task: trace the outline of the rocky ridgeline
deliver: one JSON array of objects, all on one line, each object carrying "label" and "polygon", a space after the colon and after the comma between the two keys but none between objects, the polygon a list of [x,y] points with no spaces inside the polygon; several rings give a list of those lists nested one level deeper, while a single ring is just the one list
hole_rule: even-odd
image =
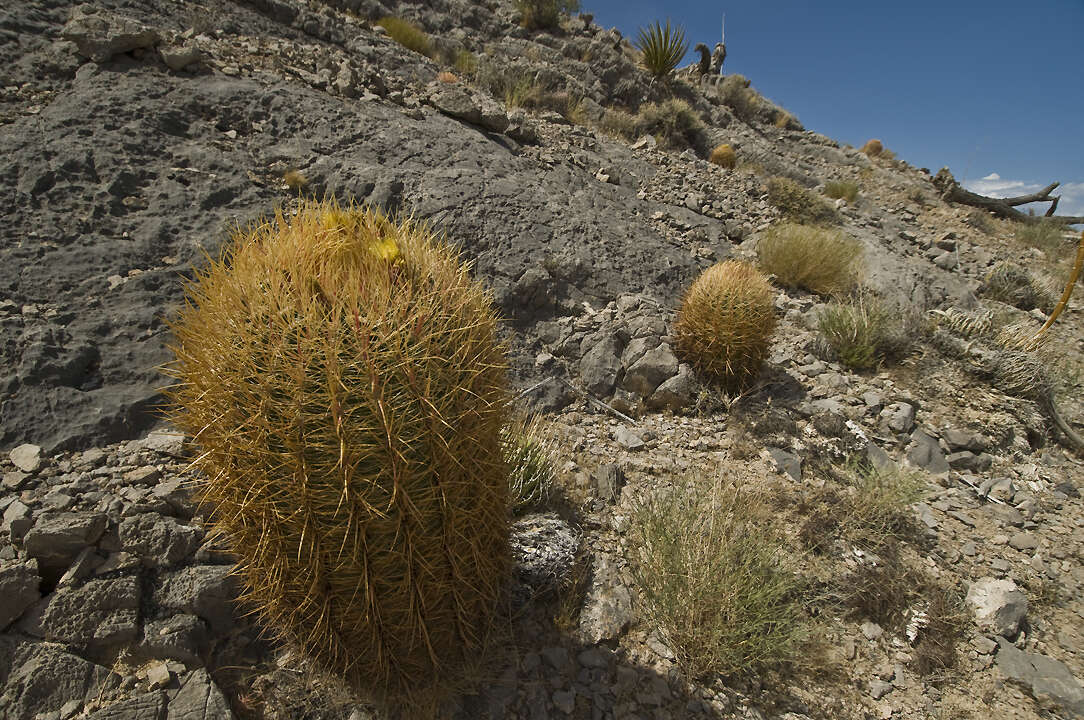
[{"label": "rocky ridgeline", "polygon": [[[1029,268],[1044,257],[938,200],[928,173],[899,162],[876,161],[789,121],[775,127],[773,105],[749,121],[723,103],[718,77],[673,86],[706,124],[700,147],[673,152],[648,135],[628,144],[595,129],[609,107],[665,100],[672,90],[646,79],[619,33],[580,15],[555,34],[523,31],[512,3],[253,0],[195,6],[104,0],[94,5],[22,0],[0,10],[0,171],[14,197],[0,212],[0,447],[0,716],[15,718],[366,718],[370,710],[263,635],[238,608],[230,558],[207,534],[191,497],[190,450],[181,438],[156,430],[169,315],[181,297],[181,284],[230,231],[297,197],[282,175],[299,170],[307,193],[346,195],[429,221],[448,233],[492,290],[502,312],[520,399],[547,413],[570,506],[517,519],[510,657],[497,659],[492,680],[455,710],[457,717],[723,718],[889,717],[1084,716],[1084,506],[1079,493],[1082,463],[1052,443],[1049,420],[1035,402],[1007,396],[925,344],[900,365],[874,373],[852,373],[826,352],[815,328],[823,300],[801,291],[780,291],[775,302],[781,320],[761,383],[744,397],[726,398],[699,381],[674,353],[669,332],[683,291],[701,270],[724,258],[754,260],[757,234],[782,216],[767,200],[764,176],[784,175],[811,189],[833,179],[858,183],[858,200],[836,203],[843,230],[865,247],[865,283],[887,300],[916,310],[977,308],[982,280],[1002,260]],[[837,684],[769,677],[695,683],[683,675],[664,639],[644,621],[629,564],[633,508],[653,487],[705,468],[798,495],[824,485],[823,470],[857,455],[878,466],[918,468],[930,475],[929,494],[913,508],[923,538],[907,546],[907,561],[960,592],[966,617],[957,666],[942,677],[920,675],[907,631],[851,616],[830,618],[826,661],[844,678]],[[438,81],[441,64],[405,50],[367,21],[391,13],[424,27],[442,53],[466,50],[581,98],[585,127],[552,112],[509,108],[475,85]],[[1082,318],[1072,305],[1053,331],[1067,358],[1084,351]],[[706,149],[730,142],[746,167],[728,171],[705,161]],[[848,572],[871,560],[855,547],[834,547],[830,559]],[[1014,321],[1036,325],[1045,315],[983,301]],[[1062,397],[1064,414],[1079,426],[1084,398]]]}]

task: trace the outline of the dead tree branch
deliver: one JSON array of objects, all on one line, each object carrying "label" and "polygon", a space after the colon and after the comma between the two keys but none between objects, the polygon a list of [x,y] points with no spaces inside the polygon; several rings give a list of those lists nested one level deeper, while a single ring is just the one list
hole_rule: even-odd
[{"label": "dead tree branch", "polygon": [[[948,168],[942,168],[933,179],[933,183],[940,193],[942,198],[947,201],[977,207],[991,212],[996,216],[1026,223],[1037,223],[1044,220],[1067,225],[1084,223],[1084,216],[1060,216],[1054,215],[1060,196],[1049,195],[1061,184],[1055,181],[1036,193],[1007,198],[996,198],[977,194],[965,189],[957,182]],[[1034,216],[1017,210],[1016,206],[1034,202],[1050,202],[1051,206],[1044,217]]]}]

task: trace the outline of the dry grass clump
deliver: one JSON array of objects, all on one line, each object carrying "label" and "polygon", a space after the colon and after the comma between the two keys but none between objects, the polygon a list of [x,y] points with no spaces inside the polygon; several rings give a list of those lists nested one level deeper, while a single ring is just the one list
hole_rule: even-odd
[{"label": "dry grass clump", "polygon": [[911,343],[899,311],[886,306],[874,296],[864,294],[847,301],[831,304],[821,311],[818,320],[820,333],[831,352],[842,363],[853,370],[868,370],[877,368],[887,360],[902,355]]},{"label": "dry grass clump", "polygon": [[669,18],[664,27],[657,21],[645,28],[640,28],[635,46],[641,53],[641,64],[656,80],[666,77],[675,69],[688,50],[689,44],[686,40],[684,28],[680,26],[671,27]]},{"label": "dry grass clump", "polygon": [[671,149],[698,148],[703,144],[703,123],[696,111],[683,100],[671,99],[658,103],[649,103],[642,105],[636,118],[637,134],[652,134],[663,148]]},{"label": "dry grass clump", "polygon": [[645,618],[654,625],[689,676],[750,674],[791,661],[807,633],[798,597],[799,580],[788,568],[788,559],[770,521],[771,509],[766,499],[755,491],[730,485],[719,479],[695,478],[680,482],[675,487],[655,492],[635,508],[633,573],[639,585]]},{"label": "dry grass clump", "polygon": [[477,72],[479,63],[475,55],[471,52],[465,49],[461,49],[457,51],[452,59],[452,63],[454,70],[462,76],[471,77]]},{"label": "dry grass clump", "polygon": [[389,36],[401,45],[414,52],[429,57],[433,57],[434,51],[428,35],[419,27],[403,19],[392,16],[386,16],[377,20],[376,25],[384,28]]},{"label": "dry grass clump", "polygon": [[795,222],[813,224],[832,224],[838,221],[838,216],[834,207],[822,198],[789,178],[777,176],[769,179],[767,185],[769,202],[781,211],[787,219]]},{"label": "dry grass clump", "polygon": [[755,378],[769,352],[771,335],[776,324],[773,308],[774,291],[765,277],[749,264],[736,261],[725,261],[709,268],[700,275],[686,294],[674,325],[675,346],[679,354],[704,375],[720,382],[729,389],[737,390]]},{"label": "dry grass clump", "polygon": [[858,186],[856,183],[847,181],[831,181],[826,183],[824,191],[826,196],[833,199],[844,199],[850,203],[854,202],[858,193]]},{"label": "dry grass clump", "polygon": [[509,107],[516,107],[534,111],[555,111],[571,123],[583,124],[583,98],[566,90],[549,88],[540,82],[535,74],[521,68],[502,66],[492,62],[483,62],[478,68],[475,74],[474,82],[497,99],[502,101]]},{"label": "dry grass clump", "polygon": [[1047,255],[1056,257],[1071,246],[1065,242],[1063,236],[1066,226],[1059,223],[1045,220],[1033,223],[1021,223],[1015,228],[1014,237],[1024,244],[1044,251]]},{"label": "dry grass clump", "polygon": [[712,163],[727,169],[734,169],[737,164],[737,157],[733,147],[729,144],[725,143],[719,145],[713,149],[709,158]]},{"label": "dry grass clump", "polygon": [[928,490],[928,482],[923,474],[895,466],[886,467],[851,465],[840,470],[842,478],[846,481],[850,499],[848,515],[843,525],[848,538],[874,549],[884,546],[890,541],[912,535],[916,529],[910,506],[924,497]]},{"label": "dry grass clump", "polygon": [[447,84],[453,84],[458,82],[458,77],[453,73],[449,71],[442,71],[438,73],[436,80],[439,82]]},{"label": "dry grass clump", "polygon": [[926,601],[925,609],[921,611],[922,622],[915,623],[912,642],[914,649],[914,667],[919,674],[924,677],[942,673],[953,668],[958,660],[956,645],[967,627],[969,618],[960,592],[955,588],[928,583],[923,594]]},{"label": "dry grass clump", "polygon": [[764,271],[774,275],[783,285],[826,295],[847,293],[857,282],[862,244],[838,231],[787,223],[772,226],[760,236],[757,248],[760,266]]},{"label": "dry grass clump", "polygon": [[516,5],[521,15],[521,25],[528,30],[545,30],[557,28],[562,16],[579,10],[579,0],[516,0]]},{"label": "dry grass clump", "polygon": [[521,515],[542,505],[552,492],[556,476],[555,455],[553,443],[542,430],[540,415],[529,418],[518,417],[501,431],[501,439],[504,455],[509,468],[510,505],[514,515]]},{"label": "dry grass clump", "polygon": [[634,140],[637,132],[637,120],[635,115],[617,108],[606,108],[598,126],[600,130],[609,135],[627,140]]},{"label": "dry grass clump", "polygon": [[862,147],[860,151],[870,157],[876,157],[881,155],[884,151],[884,145],[879,139],[869,139]]}]

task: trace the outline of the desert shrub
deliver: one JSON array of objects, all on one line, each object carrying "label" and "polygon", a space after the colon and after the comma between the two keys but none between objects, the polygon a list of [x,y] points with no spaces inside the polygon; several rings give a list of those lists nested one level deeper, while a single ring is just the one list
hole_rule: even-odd
[{"label": "desert shrub", "polygon": [[513,514],[520,515],[541,505],[550,495],[556,476],[554,450],[551,442],[541,430],[539,415],[528,419],[518,417],[502,430],[501,441],[509,471],[510,504]]},{"label": "desert shrub", "polygon": [[310,200],[292,216],[280,211],[273,220],[238,232],[224,253],[186,287],[186,300],[173,327],[173,425],[195,437],[203,479],[199,499],[212,511],[211,524],[237,557],[246,598],[267,629],[326,670],[343,677],[357,691],[390,705],[425,703],[458,683],[462,670],[480,657],[503,597],[508,568],[508,469],[499,438],[509,419],[505,358],[490,297],[448,246],[423,226],[389,220],[375,210]]},{"label": "desert shrub", "polygon": [[847,181],[831,181],[826,183],[824,192],[829,198],[836,199],[844,199],[851,203],[855,202],[858,192],[858,187],[856,183]]},{"label": "desert shrub", "polygon": [[431,58],[434,53],[432,45],[428,36],[422,29],[407,21],[393,16],[386,16],[376,21],[377,25],[384,28],[389,36],[401,45],[414,52]]},{"label": "desert shrub", "polygon": [[757,248],[760,266],[764,271],[774,275],[785,286],[805,289],[823,295],[845,293],[855,286],[859,270],[862,244],[839,231],[793,224],[783,223],[771,227],[760,236]]},{"label": "desert shrub", "polygon": [[1023,310],[1039,309],[1051,310],[1055,302],[1053,294],[1046,290],[1025,270],[1011,263],[1001,262],[990,270],[979,289],[979,293],[986,297],[1008,304]]},{"label": "desert shrub", "polygon": [[522,26],[528,30],[542,30],[553,29],[558,26],[562,15],[578,11],[579,7],[579,0],[516,0],[516,5],[520,12]]},{"label": "desert shrub", "polygon": [[719,99],[732,110],[737,117],[747,122],[754,120],[759,113],[762,107],[761,99],[758,93],[751,89],[749,80],[740,74],[726,75],[718,87]]},{"label": "desert shrub", "polygon": [[730,144],[723,143],[713,149],[709,158],[712,163],[728,169],[734,169],[737,164],[737,159],[735,151]]},{"label": "desert shrub", "polygon": [[862,147],[860,151],[870,157],[876,157],[881,155],[884,151],[883,143],[877,139],[870,139]]},{"label": "desert shrub", "polygon": [[654,135],[662,147],[670,149],[697,148],[703,144],[703,123],[697,113],[683,100],[671,99],[658,103],[649,103],[642,105],[636,118],[637,135],[648,134]]},{"label": "desert shrub", "polygon": [[834,357],[849,368],[856,370],[866,370],[878,368],[884,361],[903,355],[910,341],[898,309],[888,307],[872,295],[862,295],[844,302],[830,304],[820,312],[818,322],[821,335]]},{"label": "desert shrub", "polygon": [[821,224],[831,224],[839,220],[835,208],[822,198],[789,178],[777,176],[769,179],[767,184],[768,192],[768,201],[782,212],[787,219],[800,223]]},{"label": "desert shrub", "polygon": [[599,123],[599,128],[606,134],[628,140],[635,140],[638,129],[636,116],[623,110],[612,108],[606,108]]},{"label": "desert shrub", "polygon": [[729,389],[738,389],[754,379],[768,354],[771,336],[776,324],[773,308],[774,291],[765,277],[750,265],[736,261],[725,261],[708,268],[694,282],[685,296],[674,324],[675,346],[680,355],[704,375],[720,382]]},{"label": "desert shrub", "polygon": [[689,676],[701,677],[712,674],[746,674],[791,660],[805,635],[803,615],[797,600],[798,580],[788,569],[782,542],[772,529],[767,502],[754,491],[726,485],[719,479],[694,478],[656,492],[636,506],[632,526],[635,537],[632,565],[647,620],[654,625]]},{"label": "desert shrub", "polygon": [[689,45],[685,38],[685,30],[680,26],[672,27],[668,19],[664,28],[658,21],[645,28],[640,28],[635,46],[642,54],[641,62],[644,68],[655,78],[662,78],[670,74],[677,66],[688,50]]},{"label": "desert shrub", "polygon": [[458,77],[454,73],[447,71],[440,71],[437,76],[437,81],[442,83],[451,84],[458,82]]}]

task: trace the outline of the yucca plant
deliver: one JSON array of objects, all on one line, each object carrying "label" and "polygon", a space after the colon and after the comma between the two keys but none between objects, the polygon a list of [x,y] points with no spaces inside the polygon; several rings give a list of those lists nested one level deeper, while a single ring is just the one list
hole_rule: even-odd
[{"label": "yucca plant", "polygon": [[689,45],[685,38],[685,30],[679,26],[672,27],[668,19],[664,28],[658,21],[645,28],[640,28],[635,46],[642,54],[642,65],[654,78],[663,78],[676,68],[688,50]]}]

